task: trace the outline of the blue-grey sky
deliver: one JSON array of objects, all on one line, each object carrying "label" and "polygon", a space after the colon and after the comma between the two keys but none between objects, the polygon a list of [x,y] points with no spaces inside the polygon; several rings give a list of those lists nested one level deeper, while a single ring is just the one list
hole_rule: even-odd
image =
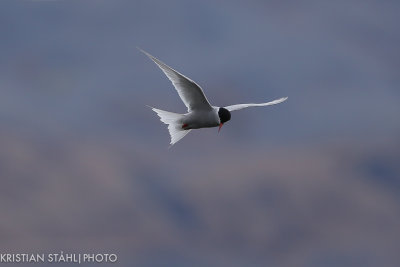
[{"label": "blue-grey sky", "polygon": [[[400,62],[399,1],[124,1],[6,1],[0,2],[0,237],[0,250],[14,252],[116,252],[119,256],[118,266],[296,266],[397,266],[400,261],[398,250],[400,243],[400,119]],[[170,150],[168,131],[146,104],[174,112],[185,112],[185,108],[171,84],[155,64],[137,50],[137,45],[201,85],[212,104],[218,106],[247,102],[264,102],[288,95],[288,101],[272,107],[249,109],[233,113],[232,118],[217,135],[217,128],[193,131]]]}]

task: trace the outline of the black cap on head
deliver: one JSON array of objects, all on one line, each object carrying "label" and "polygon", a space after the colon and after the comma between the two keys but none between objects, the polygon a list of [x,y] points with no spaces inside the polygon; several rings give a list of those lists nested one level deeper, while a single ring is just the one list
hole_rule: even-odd
[{"label": "black cap on head", "polygon": [[222,107],[220,108],[219,109],[218,113],[220,120],[221,121],[219,122],[224,123],[230,120],[231,119],[231,115],[229,111],[226,109]]}]

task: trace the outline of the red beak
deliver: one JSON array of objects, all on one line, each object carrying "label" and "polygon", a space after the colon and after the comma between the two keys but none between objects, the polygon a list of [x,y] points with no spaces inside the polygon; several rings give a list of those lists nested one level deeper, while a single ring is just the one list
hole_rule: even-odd
[{"label": "red beak", "polygon": [[219,126],[218,133],[219,133],[223,125],[223,123],[220,123]]}]

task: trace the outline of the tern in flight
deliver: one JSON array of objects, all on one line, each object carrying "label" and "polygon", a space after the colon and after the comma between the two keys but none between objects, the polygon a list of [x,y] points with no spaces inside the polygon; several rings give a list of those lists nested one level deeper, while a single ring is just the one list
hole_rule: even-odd
[{"label": "tern in flight", "polygon": [[256,107],[273,105],[281,103],[285,101],[287,97],[280,98],[266,103],[252,104],[254,103],[242,104],[238,104],[222,107],[212,106],[207,99],[201,87],[191,79],[183,75],[148,53],[139,48],[138,49],[150,58],[164,73],[172,83],[186,107],[188,112],[184,114],[175,113],[166,111],[151,107],[154,112],[156,112],[162,122],[168,125],[168,128],[171,139],[170,144],[172,146],[180,140],[193,129],[207,128],[214,127],[219,127],[218,132],[219,132],[224,123],[225,123],[231,119],[231,112],[250,107]]}]

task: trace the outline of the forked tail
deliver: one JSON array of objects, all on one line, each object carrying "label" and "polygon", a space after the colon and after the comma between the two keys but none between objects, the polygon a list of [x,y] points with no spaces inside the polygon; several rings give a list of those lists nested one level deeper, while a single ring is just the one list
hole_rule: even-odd
[{"label": "forked tail", "polygon": [[155,112],[156,112],[162,122],[168,125],[168,128],[171,139],[170,143],[171,147],[173,145],[181,139],[192,130],[184,130],[182,127],[182,120],[184,115],[182,114],[175,113],[162,110],[151,107],[150,108]]}]

